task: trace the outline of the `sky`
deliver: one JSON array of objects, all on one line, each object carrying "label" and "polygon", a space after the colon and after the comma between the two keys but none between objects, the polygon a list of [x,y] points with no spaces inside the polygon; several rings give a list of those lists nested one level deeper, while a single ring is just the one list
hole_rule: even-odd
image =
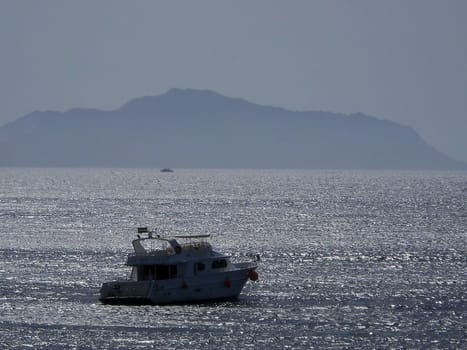
[{"label": "sky", "polygon": [[133,0],[79,0],[0,0],[0,126],[35,110],[52,110],[63,111],[77,107],[85,107],[112,110],[137,97],[162,94],[171,88],[209,89],[231,97],[240,97],[253,102],[296,110],[319,110],[349,114],[359,112],[411,126],[430,144],[453,158],[467,161],[467,1],[463,0],[325,0],[307,1],[243,0],[230,1],[214,0],[181,1]]}]

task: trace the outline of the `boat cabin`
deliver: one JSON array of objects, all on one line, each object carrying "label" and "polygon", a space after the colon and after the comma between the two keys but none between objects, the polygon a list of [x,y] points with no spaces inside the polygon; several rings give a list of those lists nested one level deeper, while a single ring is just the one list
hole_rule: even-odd
[{"label": "boat cabin", "polygon": [[[139,237],[133,241],[134,253],[128,255],[127,265],[133,267],[130,278],[135,281],[162,280],[178,279],[216,272],[229,269],[230,265],[230,257],[214,252],[211,245],[205,240],[211,235],[184,236],[175,236],[168,238],[161,237],[149,231],[145,228],[138,228],[138,234],[148,232],[148,237]],[[185,243],[179,243],[178,239],[185,240]]]}]

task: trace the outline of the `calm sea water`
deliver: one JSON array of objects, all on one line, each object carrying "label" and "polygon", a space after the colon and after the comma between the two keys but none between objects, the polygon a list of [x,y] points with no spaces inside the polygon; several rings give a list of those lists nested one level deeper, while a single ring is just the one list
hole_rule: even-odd
[{"label": "calm sea water", "polygon": [[[0,349],[83,349],[87,348],[138,349],[156,348],[161,349],[373,349],[466,349],[467,173],[405,172],[362,172],[177,170],[174,174],[145,169],[0,169]],[[236,260],[249,260],[249,254],[260,253],[259,282],[247,284],[239,301],[196,305],[154,306],[107,306],[97,301],[101,282],[128,275],[129,270],[124,264],[137,226],[157,227],[160,234],[212,234],[211,243],[219,250],[233,255]]]}]

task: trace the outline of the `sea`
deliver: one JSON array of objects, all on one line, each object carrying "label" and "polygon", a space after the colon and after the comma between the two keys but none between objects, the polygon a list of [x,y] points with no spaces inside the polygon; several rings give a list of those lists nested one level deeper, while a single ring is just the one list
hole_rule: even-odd
[{"label": "sea", "polygon": [[[156,169],[0,168],[0,349],[466,349],[467,233],[467,172],[264,170],[175,169],[174,173],[163,173]],[[173,305],[103,305],[99,300],[99,288],[104,281],[127,277],[130,271],[125,262],[138,226],[147,226],[161,235],[211,234],[210,242],[217,250],[231,255],[233,261],[249,261],[259,253],[258,281],[247,283],[238,300],[208,303]]]}]

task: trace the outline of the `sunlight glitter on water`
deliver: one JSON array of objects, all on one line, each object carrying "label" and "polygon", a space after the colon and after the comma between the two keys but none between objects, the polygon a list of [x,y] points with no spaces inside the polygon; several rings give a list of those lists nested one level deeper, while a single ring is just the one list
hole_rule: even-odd
[{"label": "sunlight glitter on water", "polygon": [[[467,181],[467,175],[462,173],[265,171],[180,170],[168,177],[149,169],[2,169],[0,173],[1,300],[0,325],[0,348],[48,347],[139,348],[288,348],[461,348],[464,338],[466,245],[465,234],[467,223],[466,193],[459,190]],[[203,305],[147,306],[109,306],[98,303],[98,291],[103,281],[127,277],[129,270],[124,264],[136,226],[150,225],[165,233],[211,233],[213,246],[239,260],[249,259],[253,254],[260,253],[259,282],[247,284],[238,302]]]}]

